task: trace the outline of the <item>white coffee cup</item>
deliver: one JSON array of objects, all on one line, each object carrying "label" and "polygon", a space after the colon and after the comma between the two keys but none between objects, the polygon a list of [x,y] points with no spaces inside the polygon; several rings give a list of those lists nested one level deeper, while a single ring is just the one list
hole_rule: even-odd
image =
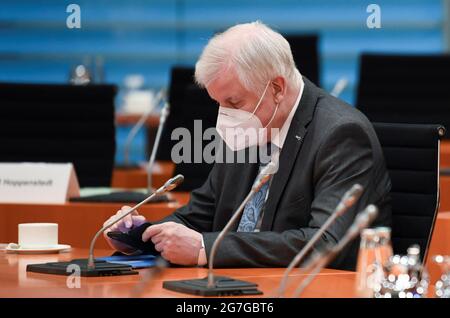
[{"label": "white coffee cup", "polygon": [[58,246],[58,224],[54,223],[24,223],[18,225],[18,243],[21,248],[30,249],[49,248],[53,248]]}]

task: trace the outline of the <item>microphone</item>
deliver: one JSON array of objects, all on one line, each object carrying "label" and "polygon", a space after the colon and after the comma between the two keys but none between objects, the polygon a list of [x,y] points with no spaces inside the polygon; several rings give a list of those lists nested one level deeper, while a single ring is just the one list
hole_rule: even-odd
[{"label": "microphone", "polygon": [[275,163],[271,162],[263,168],[256,179],[248,195],[240,205],[226,225],[219,234],[213,245],[211,249],[209,260],[208,269],[208,288],[213,288],[215,285],[214,281],[213,266],[214,259],[219,245],[225,236],[238,218],[241,217],[242,212],[245,206],[255,193],[257,193],[261,187],[269,181],[271,177],[276,171],[276,167]]},{"label": "microphone", "polygon": [[369,226],[378,214],[378,209],[375,205],[369,204],[364,211],[358,214],[354,222],[343,237],[340,242],[330,249],[328,253],[318,253],[310,262],[305,268],[302,272],[307,272],[310,268],[314,269],[311,272],[300,285],[294,293],[293,297],[298,297],[317,275],[330,261],[334,259],[341,250],[350,242],[364,229]]},{"label": "microphone", "polygon": [[[142,114],[138,121],[132,128],[127,136],[124,146],[124,162],[125,166],[128,166],[129,162],[129,149],[132,142],[138,132],[142,127],[145,123],[147,119],[151,114],[153,110],[153,107],[150,107],[147,111]],[[165,93],[163,89],[161,89],[157,94],[155,98],[154,105],[158,105],[163,98]]]},{"label": "microphone", "polygon": [[161,111],[161,114],[158,128],[157,132],[150,157],[147,166],[147,192],[151,194],[152,188],[152,170],[156,159],[156,155],[160,142],[163,129],[165,125],[166,120],[170,113],[170,104],[169,104],[166,99],[163,107]]},{"label": "microphone", "polygon": [[344,90],[347,87],[348,83],[348,79],[345,77],[341,77],[336,83],[332,90],[330,94],[335,97],[339,97],[339,96]]},{"label": "microphone", "polygon": [[[160,141],[163,128],[166,120],[170,113],[170,106],[164,97],[165,93],[164,90],[160,90],[156,97],[158,103],[163,99],[166,101],[161,111],[160,119],[156,137],[153,146],[151,155],[146,166],[147,178],[147,183],[146,190],[142,191],[116,191],[106,194],[91,195],[71,200],[71,201],[86,202],[139,202],[143,200],[152,193],[152,169],[154,165],[157,151]],[[137,132],[145,122],[146,118],[150,115],[150,110],[141,117],[136,125],[132,129],[127,138],[125,146],[125,160],[128,164],[128,158],[129,146],[132,140],[135,136]],[[158,197],[158,202],[167,202],[171,199],[166,195],[162,195]]]},{"label": "microphone", "polygon": [[299,265],[301,261],[314,245],[321,237],[326,230],[334,223],[337,218],[347,212],[357,201],[360,197],[363,191],[363,187],[359,184],[355,184],[343,196],[332,214],[322,226],[307,243],[303,248],[293,259],[288,266],[284,274],[278,290],[278,297],[282,297],[285,290],[289,275],[293,269]]},{"label": "microphone", "polygon": [[160,194],[171,191],[180,185],[184,180],[184,176],[180,174],[179,174],[174,177],[170,179],[161,187],[157,190],[156,191],[155,193],[161,190],[162,191]]},{"label": "microphone", "polygon": [[109,222],[100,229],[95,235],[92,240],[90,244],[88,262],[87,266],[88,270],[95,270],[95,265],[93,252],[96,241],[102,232],[103,232],[107,229],[133,212],[150,200],[154,197],[163,194],[172,190],[182,183],[184,179],[183,175],[180,174],[170,179],[162,186],[149,196],[145,199],[128,210],[128,211]]},{"label": "microphone", "polygon": [[253,184],[251,190],[233,214],[233,215],[219,234],[213,245],[209,256],[208,269],[208,273],[207,278],[190,280],[168,281],[163,283],[163,287],[167,289],[190,294],[194,294],[206,296],[235,295],[240,295],[261,294],[256,284],[221,276],[215,278],[213,270],[214,259],[219,245],[225,236],[230,230],[234,223],[240,218],[245,206],[255,193],[257,193],[262,186],[268,182],[273,174],[276,173],[278,166],[274,162],[270,162],[261,170]]}]

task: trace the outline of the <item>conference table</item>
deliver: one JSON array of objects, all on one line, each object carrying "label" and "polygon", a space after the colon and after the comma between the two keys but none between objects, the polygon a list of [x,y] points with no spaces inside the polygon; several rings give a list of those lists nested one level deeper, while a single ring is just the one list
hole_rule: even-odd
[{"label": "conference table", "polygon": [[[194,296],[163,289],[162,282],[168,280],[173,280],[203,278],[207,275],[207,268],[189,267],[166,268],[150,282],[144,285],[141,290],[138,286],[147,269],[139,269],[139,275],[96,277],[81,277],[79,288],[68,288],[76,286],[71,280],[72,285],[67,284],[69,278],[65,276],[26,272],[26,265],[31,264],[61,261],[68,261],[79,258],[86,258],[88,254],[88,249],[73,248],[71,251],[58,254],[34,255],[28,255],[10,254],[0,250],[0,298],[7,297],[21,298],[26,297],[92,297],[96,298],[111,297],[196,297]],[[354,297],[354,288],[356,273],[347,271],[323,269],[304,292],[301,297],[318,297],[322,298],[335,297]],[[238,269],[218,269],[214,270],[215,275],[227,276],[252,282],[258,284],[261,295],[244,297],[274,297],[285,269],[281,268],[246,268]],[[308,274],[294,272],[289,275],[289,287],[285,295],[287,297],[293,294],[298,285]],[[95,253],[96,257],[111,255],[112,251],[107,249],[97,249]]]},{"label": "conference table", "polygon": [[[72,245],[71,253],[47,255],[21,255],[1,253],[0,264],[0,297],[41,297],[57,295],[64,297],[127,297],[130,290],[139,280],[139,276],[130,276],[99,278],[83,278],[84,284],[80,290],[70,290],[64,286],[66,277],[31,273],[26,273],[25,268],[27,263],[37,263],[86,257],[90,240],[106,220],[124,205],[117,203],[107,203],[70,202],[62,204],[0,204],[0,243],[18,242],[18,223],[39,222],[53,222],[59,224],[59,243]],[[356,273],[326,269],[317,278],[305,293],[304,297],[353,297],[353,286]],[[438,254],[450,255],[450,212],[441,208],[438,214],[426,264],[434,283],[441,273],[439,268],[431,260],[432,256]],[[273,269],[218,269],[217,274],[241,278],[258,283],[267,297],[279,283],[283,271],[282,267]],[[154,286],[144,292],[143,297],[175,297],[184,295],[162,289],[161,281],[168,279],[199,278],[206,276],[206,268],[168,268],[155,282]],[[170,192],[171,202],[146,204],[138,211],[150,221],[160,220],[188,202],[190,194],[186,192]],[[169,163],[158,163],[154,172],[155,185],[159,186],[173,174],[174,165]],[[123,174],[115,179],[121,185],[128,184],[130,189],[137,186],[129,181],[137,180],[129,175],[131,170],[119,171]],[[106,256],[112,253],[104,239],[100,238],[96,244],[96,256]],[[141,176],[140,187],[146,180],[145,169],[140,168],[134,171]],[[442,196],[446,196],[447,190],[441,189]],[[300,279],[299,274],[292,274],[294,279]],[[40,288],[45,286],[45,292]]]},{"label": "conference table", "polygon": [[[65,286],[66,277],[25,272],[26,264],[69,260],[77,258],[86,258],[89,241],[107,218],[122,205],[110,203],[67,203],[58,205],[6,204],[0,204],[0,243],[17,242],[17,224],[27,222],[55,222],[59,224],[59,243],[72,245],[71,253],[33,255],[6,254],[0,250],[0,297],[126,297],[138,280],[138,276],[130,276],[99,278],[82,278],[84,287],[79,290],[69,290]],[[353,297],[353,288],[356,273],[352,272],[324,269],[305,293],[303,297]],[[432,256],[438,254],[450,254],[450,212],[439,212],[431,244],[427,264],[432,284],[441,276],[441,270],[431,260]],[[218,269],[216,274],[235,277],[258,283],[265,296],[270,295],[281,280],[283,268]],[[155,282],[154,286],[144,292],[143,297],[185,297],[185,295],[162,289],[161,282],[168,279],[202,278],[206,276],[206,268],[168,268]],[[172,193],[176,202],[148,204],[142,207],[140,213],[151,221],[160,219],[188,201],[189,193]],[[113,252],[101,236],[96,245],[95,257],[110,256]],[[299,279],[302,275],[293,273],[293,279]]]}]

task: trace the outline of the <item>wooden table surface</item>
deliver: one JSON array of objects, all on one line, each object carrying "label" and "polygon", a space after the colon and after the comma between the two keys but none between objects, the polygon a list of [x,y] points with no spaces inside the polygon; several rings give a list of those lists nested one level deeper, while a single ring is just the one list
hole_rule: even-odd
[{"label": "wooden table surface", "polygon": [[[131,297],[131,293],[142,276],[143,270],[139,270],[139,275],[81,278],[80,288],[67,288],[68,277],[64,276],[26,272],[26,266],[30,264],[60,261],[69,261],[76,258],[87,258],[87,249],[72,249],[72,251],[58,254],[34,255],[26,255],[10,254],[0,251],[0,297]],[[302,297],[354,297],[354,285],[357,274],[353,272],[324,269],[305,291]],[[229,276],[256,283],[264,294],[258,297],[273,297],[284,272],[285,268],[247,268],[243,269],[215,269],[215,275]],[[162,282],[166,280],[172,280],[202,278],[206,276],[207,268],[167,268],[152,282],[145,287],[139,297],[192,297],[194,296],[162,289]],[[306,276],[294,272],[291,276],[291,284],[286,295],[289,296],[294,290],[299,282]],[[99,249],[94,253],[98,257],[111,255],[111,250]]]},{"label": "wooden table surface", "polygon": [[[18,234],[18,224],[33,222],[51,222],[59,224],[59,244],[68,244],[73,247],[86,248],[94,235],[108,218],[121,208],[122,204],[110,203],[68,203],[55,205],[37,204],[0,204],[0,243],[6,243],[17,242]],[[436,254],[450,255],[450,212],[439,212],[430,245],[427,262],[433,282],[441,275],[440,269],[430,260]],[[144,205],[139,212],[150,221],[158,221],[189,201],[189,193],[170,193],[176,201],[171,203],[159,203]],[[101,236],[96,243],[96,248],[107,248],[108,244]]]},{"label": "wooden table surface", "polygon": [[[133,114],[121,113],[117,113],[116,116],[115,121],[116,125],[121,126],[134,126],[139,120],[142,116],[142,114]],[[160,121],[159,114],[150,114],[145,122],[146,127],[151,128],[157,128],[159,124],[159,119]]]}]

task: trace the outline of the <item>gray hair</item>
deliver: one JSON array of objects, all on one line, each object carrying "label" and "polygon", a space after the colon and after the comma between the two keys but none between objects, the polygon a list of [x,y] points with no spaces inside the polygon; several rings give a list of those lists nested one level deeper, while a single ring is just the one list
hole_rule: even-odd
[{"label": "gray hair", "polygon": [[260,21],[235,25],[224,32],[216,35],[212,38],[204,49],[196,65],[195,72],[195,78],[197,83],[202,87],[206,87],[223,72],[233,69],[236,73],[242,85],[248,90],[261,93],[268,81],[278,76],[282,76],[295,87],[299,87],[301,74],[296,67],[288,41],[280,34],[274,31]]}]

